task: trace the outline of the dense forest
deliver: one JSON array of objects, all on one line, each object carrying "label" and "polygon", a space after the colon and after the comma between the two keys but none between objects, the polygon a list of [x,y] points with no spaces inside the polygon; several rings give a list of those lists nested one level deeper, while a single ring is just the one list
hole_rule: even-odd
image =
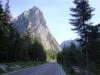
[{"label": "dense forest", "polygon": [[12,18],[12,16],[10,12],[9,5],[9,0],[8,0],[3,9],[2,1],[0,1],[0,62],[9,62],[24,61],[46,61],[46,54],[44,50],[44,48],[41,43],[37,38],[37,37],[32,41],[31,37],[30,36],[29,30],[27,30],[25,34],[21,35],[15,27],[14,29],[14,25],[11,20]]},{"label": "dense forest", "polygon": [[77,46],[73,43],[68,47],[63,48],[63,51],[59,53],[58,54],[58,59],[57,57],[58,62],[65,66],[70,66],[72,75],[74,75],[73,68],[73,67],[77,66],[76,67],[80,69],[82,73],[79,75],[85,75],[84,70],[87,71],[86,75],[99,75],[100,73],[100,24],[95,25],[94,26],[92,21],[91,23],[91,19],[93,15],[92,13],[94,10],[94,8],[90,7],[89,2],[88,0],[74,0],[75,7],[71,8],[70,9],[71,13],[72,11],[71,15],[73,18],[74,19],[70,19],[70,24],[73,25],[74,28],[71,30],[76,31],[76,33],[81,37],[76,39],[80,44],[81,45]]}]

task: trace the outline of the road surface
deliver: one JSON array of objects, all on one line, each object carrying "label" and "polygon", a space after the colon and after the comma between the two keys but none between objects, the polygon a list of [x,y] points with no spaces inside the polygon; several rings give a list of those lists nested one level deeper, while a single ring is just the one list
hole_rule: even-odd
[{"label": "road surface", "polygon": [[50,62],[50,63],[45,64],[33,67],[21,70],[8,73],[4,74],[1,75],[66,75],[64,71],[60,65],[54,62]]}]

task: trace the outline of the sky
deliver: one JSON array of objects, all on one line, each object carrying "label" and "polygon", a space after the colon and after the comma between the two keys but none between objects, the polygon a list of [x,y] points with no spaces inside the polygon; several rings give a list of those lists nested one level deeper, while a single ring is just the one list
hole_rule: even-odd
[{"label": "sky", "polygon": [[[39,7],[41,11],[42,11],[48,27],[50,32],[51,32],[51,33],[55,38],[60,45],[63,41],[68,40],[73,40],[77,38],[78,36],[75,32],[71,30],[74,27],[68,23],[70,22],[69,19],[73,18],[69,15],[72,13],[70,10],[71,7],[74,7],[73,0],[10,0],[10,7],[11,13],[14,18],[21,14],[22,12],[31,8],[34,6],[35,6]],[[91,7],[95,8],[95,11],[92,13],[96,15],[93,16],[92,22],[93,21],[95,26],[96,24],[100,23],[100,0],[89,0],[89,5],[90,3]],[[6,1],[7,0],[3,0],[4,5]]]}]

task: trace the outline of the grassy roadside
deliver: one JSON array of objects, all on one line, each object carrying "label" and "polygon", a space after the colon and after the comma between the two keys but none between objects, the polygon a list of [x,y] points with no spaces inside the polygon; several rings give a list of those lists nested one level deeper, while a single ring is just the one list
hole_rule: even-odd
[{"label": "grassy roadside", "polygon": [[69,66],[62,65],[63,68],[66,74],[67,75],[73,75],[72,68]]},{"label": "grassy roadside", "polygon": [[47,62],[42,62],[30,61],[25,62],[27,61],[19,61],[21,62],[17,62],[5,63],[0,63],[1,64],[3,64],[7,66],[6,70],[7,68],[7,72],[4,72],[1,68],[0,70],[0,74],[6,73],[9,72],[16,71],[13,67],[16,65],[21,67],[16,70],[19,70],[24,69],[29,67],[33,67],[39,65],[46,63]]},{"label": "grassy roadside", "polygon": [[[67,75],[87,75],[87,73],[85,69],[80,68],[80,72],[79,73],[74,71],[71,66],[66,65],[68,66],[62,65],[60,64],[63,68],[66,74]],[[100,75],[100,69],[99,64],[97,67],[97,64],[95,68],[94,66],[91,71],[91,75]]]},{"label": "grassy roadside", "polygon": [[64,70],[66,74],[67,75],[82,75],[79,73],[74,71],[74,70],[71,65],[65,65],[67,66],[60,64]]}]

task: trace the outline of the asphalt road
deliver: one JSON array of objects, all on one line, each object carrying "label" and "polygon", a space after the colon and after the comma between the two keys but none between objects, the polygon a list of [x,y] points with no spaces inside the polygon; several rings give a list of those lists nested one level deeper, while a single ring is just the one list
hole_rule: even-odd
[{"label": "asphalt road", "polygon": [[4,74],[1,75],[66,75],[64,71],[60,65],[54,62],[50,62],[50,63],[45,64],[33,67],[21,70],[8,73]]}]

